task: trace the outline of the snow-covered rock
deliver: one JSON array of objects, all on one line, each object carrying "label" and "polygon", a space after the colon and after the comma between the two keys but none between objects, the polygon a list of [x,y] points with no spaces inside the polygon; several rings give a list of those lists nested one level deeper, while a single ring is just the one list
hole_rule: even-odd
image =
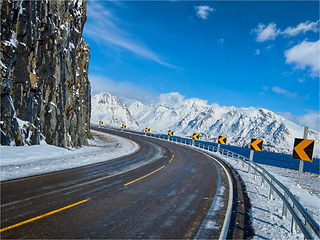
[{"label": "snow-covered rock", "polygon": [[[216,104],[208,105],[205,101],[198,99],[184,99],[180,107],[171,108],[167,107],[165,103],[160,103],[153,105],[146,106],[140,102],[134,102],[128,108],[131,114],[137,121],[142,128],[149,127],[153,131],[162,133],[166,133],[169,129],[174,131],[174,135],[180,136],[191,137],[193,133],[200,133],[201,140],[208,140],[216,142],[219,135],[227,136],[227,143],[231,145],[246,147],[250,144],[252,138],[264,139],[264,149],[270,151],[292,154],[294,138],[302,138],[304,127],[287,120],[267,109],[250,107],[250,108],[221,107]],[[315,151],[314,156],[319,156],[319,141],[320,137],[319,133],[309,128],[308,139],[316,140]]]},{"label": "snow-covered rock", "polygon": [[[195,133],[200,133],[200,139],[216,142],[219,135],[227,136],[227,144],[243,147],[247,147],[250,143],[252,138],[264,139],[263,149],[268,151],[291,154],[294,142],[294,138],[302,138],[304,127],[287,120],[271,111],[266,109],[250,107],[251,108],[222,107],[217,104],[208,105],[206,101],[199,99],[183,99],[179,98],[176,102],[171,100],[170,95],[178,93],[170,93],[166,95],[169,95],[158,99],[163,100],[170,99],[166,102],[162,102],[152,105],[146,105],[138,101],[134,102],[128,107],[123,105],[118,98],[108,93],[101,93],[92,97],[92,105],[91,122],[97,123],[101,120],[106,124],[111,126],[120,127],[123,123],[134,129],[140,129],[150,128],[152,132],[167,134],[168,130],[174,131],[174,136],[190,137]],[[319,144],[320,134],[310,128],[308,134],[308,139],[316,140],[315,145],[314,154],[315,158],[320,156]]]},{"label": "snow-covered rock", "polygon": [[139,125],[131,115],[129,111],[121,102],[117,97],[108,93],[101,93],[92,97],[91,102],[92,105],[91,110],[91,122],[96,123],[96,124],[100,121],[107,125],[120,128],[122,124],[126,124],[128,128],[137,129]]}]

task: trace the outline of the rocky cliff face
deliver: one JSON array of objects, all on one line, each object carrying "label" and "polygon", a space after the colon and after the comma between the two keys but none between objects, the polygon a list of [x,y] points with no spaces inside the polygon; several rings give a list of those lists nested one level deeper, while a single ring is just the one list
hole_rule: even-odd
[{"label": "rocky cliff face", "polygon": [[1,14],[0,76],[1,82],[1,145],[27,145],[39,144],[42,139],[49,144],[65,147],[74,147],[85,145],[91,136],[89,128],[91,107],[90,98],[90,83],[88,79],[89,47],[84,41],[82,34],[83,28],[86,21],[86,0],[62,0],[48,1],[44,0],[34,1],[14,1],[6,0],[0,2]]}]

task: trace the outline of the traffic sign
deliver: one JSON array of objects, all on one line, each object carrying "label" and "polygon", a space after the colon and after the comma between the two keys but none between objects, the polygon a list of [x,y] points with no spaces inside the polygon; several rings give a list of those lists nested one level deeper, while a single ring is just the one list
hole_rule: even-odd
[{"label": "traffic sign", "polygon": [[146,132],[150,132],[150,128],[146,128],[146,130],[145,128]]},{"label": "traffic sign", "polygon": [[122,128],[125,129],[126,129],[126,125],[122,125]]},{"label": "traffic sign", "polygon": [[225,145],[227,140],[227,137],[225,136],[219,136],[218,141],[220,143]]},{"label": "traffic sign", "polygon": [[251,150],[262,151],[263,144],[263,140],[261,139],[251,139],[251,143],[250,148]]},{"label": "traffic sign", "polygon": [[173,136],[173,134],[174,132],[170,130],[169,129],[168,134],[169,136]]},{"label": "traffic sign", "polygon": [[102,125],[103,125],[103,121],[99,121],[99,124]]},{"label": "traffic sign", "polygon": [[314,140],[305,139],[295,138],[293,153],[292,158],[307,161],[312,161],[314,146]]},{"label": "traffic sign", "polygon": [[193,134],[193,139],[195,140],[199,140],[199,134]]}]

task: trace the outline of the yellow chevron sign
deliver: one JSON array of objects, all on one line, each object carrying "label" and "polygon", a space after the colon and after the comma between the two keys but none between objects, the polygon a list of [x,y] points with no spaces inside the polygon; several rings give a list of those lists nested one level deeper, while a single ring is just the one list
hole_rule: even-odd
[{"label": "yellow chevron sign", "polygon": [[314,146],[314,140],[303,139],[295,138],[293,153],[292,158],[307,161],[312,161]]},{"label": "yellow chevron sign", "polygon": [[251,150],[262,151],[263,144],[263,140],[261,139],[252,139],[251,142],[250,148]]},{"label": "yellow chevron sign", "polygon": [[145,130],[146,132],[150,132],[150,128],[146,128]]},{"label": "yellow chevron sign", "polygon": [[220,143],[226,145],[227,137],[225,136],[219,136],[218,141]]},{"label": "yellow chevron sign", "polygon": [[195,140],[199,140],[199,134],[193,134],[193,139]]},{"label": "yellow chevron sign", "polygon": [[103,125],[103,121],[99,121],[99,124],[102,125]]},{"label": "yellow chevron sign", "polygon": [[170,130],[169,129],[168,134],[169,136],[173,136],[173,134],[174,132]]},{"label": "yellow chevron sign", "polygon": [[126,129],[126,125],[122,125],[122,128],[125,129]]}]

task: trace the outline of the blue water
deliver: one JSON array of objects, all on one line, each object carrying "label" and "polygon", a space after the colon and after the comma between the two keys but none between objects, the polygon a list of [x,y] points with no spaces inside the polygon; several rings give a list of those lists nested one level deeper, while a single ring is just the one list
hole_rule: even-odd
[{"label": "blue water", "polygon": [[[254,152],[253,162],[267,165],[296,170],[299,171],[299,164],[300,160],[294,159],[293,160],[292,155],[283,154],[264,151],[259,152],[258,150]],[[312,162],[304,161],[303,171],[313,173],[320,174],[320,159],[314,157]],[[220,148],[228,150],[234,152],[243,156],[249,158],[250,154],[250,148],[245,148],[227,145],[220,145]],[[173,136],[169,138],[180,141],[185,140],[189,141],[191,145],[192,140],[190,139]],[[219,144],[215,143],[202,141],[195,141],[195,144],[199,143],[203,143],[209,145],[216,146]],[[162,139],[168,139],[168,135],[158,134],[155,136]],[[143,134],[140,132],[136,132],[132,131],[132,133],[139,134]],[[146,135],[155,135],[149,133]],[[127,132],[131,132],[126,130],[125,130]]]}]

